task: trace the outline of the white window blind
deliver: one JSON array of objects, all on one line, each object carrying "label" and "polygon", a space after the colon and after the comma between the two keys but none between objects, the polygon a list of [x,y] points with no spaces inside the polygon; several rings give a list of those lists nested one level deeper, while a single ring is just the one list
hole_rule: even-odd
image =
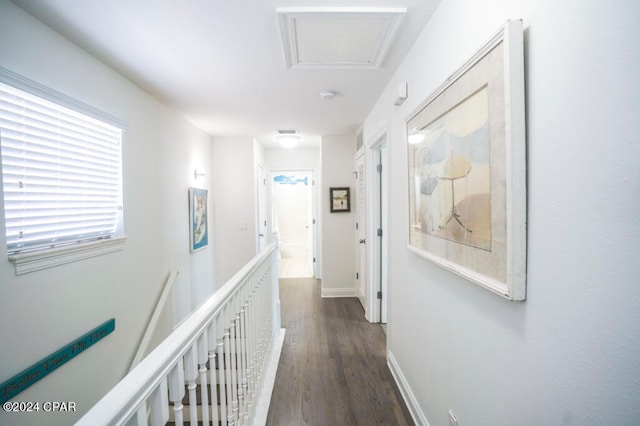
[{"label": "white window blind", "polygon": [[122,232],[122,181],[121,146],[123,129],[95,118],[95,110],[91,110],[91,116],[0,82],[0,139],[7,250],[10,255],[36,250],[113,237]]}]

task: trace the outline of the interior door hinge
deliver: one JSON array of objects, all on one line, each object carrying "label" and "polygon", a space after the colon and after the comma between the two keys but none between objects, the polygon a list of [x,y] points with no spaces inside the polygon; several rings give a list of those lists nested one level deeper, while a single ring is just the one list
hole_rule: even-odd
[{"label": "interior door hinge", "polygon": [[377,293],[377,299],[382,299],[382,293],[383,292],[379,291]]},{"label": "interior door hinge", "polygon": [[382,237],[383,235],[382,229],[377,229],[377,235],[378,237]]},{"label": "interior door hinge", "polygon": [[359,278],[359,274],[360,273],[356,272],[356,277],[357,281]]},{"label": "interior door hinge", "polygon": [[360,229],[359,228],[358,222],[356,222],[355,225],[356,230]]},{"label": "interior door hinge", "polygon": [[378,164],[376,168],[376,169],[378,173],[382,173],[382,164]]},{"label": "interior door hinge", "polygon": [[313,261],[313,263],[316,263],[316,259],[314,256]]}]

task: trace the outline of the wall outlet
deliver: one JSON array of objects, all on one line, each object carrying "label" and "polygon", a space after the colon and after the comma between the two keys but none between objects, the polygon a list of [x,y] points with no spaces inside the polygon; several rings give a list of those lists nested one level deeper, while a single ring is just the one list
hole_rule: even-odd
[{"label": "wall outlet", "polygon": [[449,410],[448,415],[449,413],[449,426],[458,426],[458,420],[456,416],[452,410]]}]

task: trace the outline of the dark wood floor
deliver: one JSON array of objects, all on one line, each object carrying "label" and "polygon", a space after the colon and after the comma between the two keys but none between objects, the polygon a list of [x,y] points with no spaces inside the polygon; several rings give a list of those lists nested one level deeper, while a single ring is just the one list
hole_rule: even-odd
[{"label": "dark wood floor", "polygon": [[277,373],[267,422],[268,426],[295,425],[333,426],[354,425],[412,425],[413,421],[396,386],[386,363],[385,335],[380,325],[368,323],[364,317],[364,311],[356,298],[341,298],[321,299],[319,284],[315,279],[280,279],[282,327],[287,329]]}]

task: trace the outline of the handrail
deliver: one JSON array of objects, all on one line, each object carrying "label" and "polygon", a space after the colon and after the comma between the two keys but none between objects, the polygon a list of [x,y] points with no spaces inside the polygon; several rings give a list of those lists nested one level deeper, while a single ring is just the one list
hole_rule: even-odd
[{"label": "handrail", "polygon": [[[81,426],[135,424],[147,424],[147,416],[151,416],[153,423],[164,424],[169,418],[168,397],[173,403],[173,410],[179,418],[175,423],[180,424],[182,417],[182,399],[185,393],[184,386],[187,382],[195,400],[195,382],[198,378],[202,383],[203,400],[207,400],[206,390],[207,376],[202,374],[208,363],[213,367],[209,372],[212,391],[217,377],[215,369],[216,357],[222,365],[219,380],[222,405],[228,400],[228,408],[222,407],[220,417],[224,424],[244,424],[249,421],[260,393],[262,368],[266,363],[274,337],[273,328],[279,321],[277,279],[277,242],[273,242],[246,265],[179,326],[75,424]],[[203,410],[204,421],[208,422],[208,411],[216,419],[218,415],[218,408]],[[189,408],[195,410],[196,405],[194,400]],[[212,401],[218,400],[212,395]]]},{"label": "handrail", "polygon": [[179,273],[178,269],[173,269],[166,281],[153,313],[143,336],[141,340],[137,351],[132,361],[129,371],[132,371],[144,357],[157,326],[158,321],[167,301],[174,282]]}]

